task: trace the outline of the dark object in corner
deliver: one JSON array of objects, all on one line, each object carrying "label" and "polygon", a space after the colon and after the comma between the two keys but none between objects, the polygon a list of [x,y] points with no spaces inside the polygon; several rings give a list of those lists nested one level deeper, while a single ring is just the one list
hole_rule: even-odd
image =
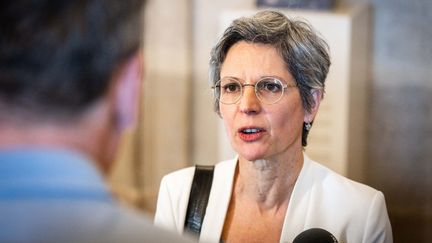
[{"label": "dark object in corner", "polygon": [[309,9],[328,10],[333,8],[335,3],[335,0],[257,0],[257,6],[260,7],[267,7],[288,8],[300,8]]}]

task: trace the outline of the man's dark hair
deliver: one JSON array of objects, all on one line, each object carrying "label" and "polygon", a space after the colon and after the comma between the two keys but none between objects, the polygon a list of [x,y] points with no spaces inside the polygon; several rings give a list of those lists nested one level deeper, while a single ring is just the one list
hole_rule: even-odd
[{"label": "man's dark hair", "polygon": [[56,116],[71,117],[83,111],[105,94],[110,84],[112,75],[116,68],[137,51],[140,46],[143,28],[142,10],[143,0],[40,0],[36,1],[20,0],[0,2],[0,109],[6,109],[11,112],[26,112],[37,113],[42,112],[47,116]]}]

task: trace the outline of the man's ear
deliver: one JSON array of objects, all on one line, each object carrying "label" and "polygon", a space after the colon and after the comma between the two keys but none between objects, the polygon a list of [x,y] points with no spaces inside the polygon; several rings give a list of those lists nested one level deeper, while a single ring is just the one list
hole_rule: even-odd
[{"label": "man's ear", "polygon": [[304,118],[304,122],[307,123],[312,123],[313,121],[314,120],[319,108],[321,100],[322,100],[323,94],[322,90],[313,89],[311,92],[314,102],[314,103],[309,112],[307,110],[305,113]]},{"label": "man's ear", "polygon": [[116,81],[115,100],[115,110],[117,121],[117,126],[119,131],[123,131],[127,128],[134,126],[136,124],[138,116],[138,111],[143,78],[143,56],[141,50],[140,50],[121,66],[115,81]]}]

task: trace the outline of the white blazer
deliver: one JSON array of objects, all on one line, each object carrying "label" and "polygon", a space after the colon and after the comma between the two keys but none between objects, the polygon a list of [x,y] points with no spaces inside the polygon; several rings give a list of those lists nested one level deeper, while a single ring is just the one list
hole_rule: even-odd
[{"label": "white blazer", "polygon": [[[303,167],[295,184],[289,203],[283,226],[280,242],[287,242],[291,243],[296,236],[305,230],[311,228],[322,228],[333,234],[339,242],[356,243],[393,243],[391,226],[389,220],[383,194],[375,189],[348,179],[313,161],[305,155]],[[187,206],[195,167],[189,167],[167,175],[162,179],[159,193],[155,218],[156,225],[167,229],[177,231],[180,235],[183,231]],[[218,163],[215,167],[213,182],[205,217],[201,229],[200,241],[211,242],[219,242],[224,224],[226,214],[232,193],[234,174],[237,163],[237,158]]]}]

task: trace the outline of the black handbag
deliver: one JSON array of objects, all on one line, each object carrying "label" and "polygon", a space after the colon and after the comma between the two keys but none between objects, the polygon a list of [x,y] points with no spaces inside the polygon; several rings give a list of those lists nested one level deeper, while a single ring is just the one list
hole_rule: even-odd
[{"label": "black handbag", "polygon": [[204,219],[208,202],[209,196],[211,189],[213,178],[214,166],[195,165],[195,172],[192,183],[186,215],[185,223],[184,227],[186,232],[188,232],[194,236],[199,237],[201,231],[202,223]]}]

